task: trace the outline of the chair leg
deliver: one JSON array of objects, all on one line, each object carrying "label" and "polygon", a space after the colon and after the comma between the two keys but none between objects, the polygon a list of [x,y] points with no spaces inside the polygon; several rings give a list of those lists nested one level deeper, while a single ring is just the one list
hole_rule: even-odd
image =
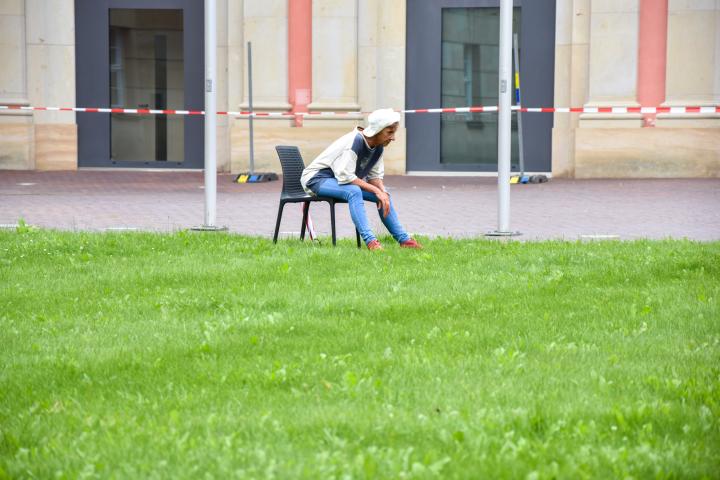
[{"label": "chair leg", "polygon": [[281,201],[279,206],[276,223],[273,240],[273,243],[276,243],[278,237],[281,220],[282,215],[284,206],[284,202]]},{"label": "chair leg", "polygon": [[336,235],[335,214],[335,203],[336,202],[332,201],[328,203],[330,203],[331,225],[332,243],[334,247],[336,244]]},{"label": "chair leg", "polygon": [[310,202],[304,202],[303,205],[303,213],[301,229],[301,233],[300,237],[301,241],[304,241],[305,234],[306,230],[308,214],[309,210]]},{"label": "chair leg", "polygon": [[359,231],[356,228],[356,234],[357,248],[359,249],[363,248],[361,246],[361,239]]}]

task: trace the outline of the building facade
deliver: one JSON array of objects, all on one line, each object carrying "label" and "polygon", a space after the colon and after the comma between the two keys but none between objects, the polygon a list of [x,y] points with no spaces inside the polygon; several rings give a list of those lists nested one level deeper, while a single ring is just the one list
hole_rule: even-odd
[{"label": "building facade", "polygon": [[[217,0],[218,111],[237,111],[249,109],[248,42],[252,45],[252,109],[265,112],[365,112],[388,107],[399,109],[497,104],[498,0]],[[203,0],[0,0],[0,105],[203,109]],[[720,104],[720,0],[516,0],[514,29],[517,34],[523,105],[531,107],[658,106],[711,106]],[[656,114],[527,113],[522,116],[525,170],[573,178],[720,177],[720,116],[716,114]],[[67,170],[82,168],[162,168],[197,169],[203,167],[203,117],[145,116],[119,114],[0,110],[0,169]],[[393,174],[424,173],[490,174],[496,170],[497,117],[494,113],[406,114],[395,145],[386,152],[386,171]],[[299,145],[307,163],[332,141],[365,119],[353,113],[333,116],[269,117],[254,119],[254,163],[257,171],[280,171],[273,146],[281,144]],[[241,173],[249,168],[249,119],[221,114],[218,118],[218,169]],[[514,165],[518,163],[518,121],[513,119]]]}]

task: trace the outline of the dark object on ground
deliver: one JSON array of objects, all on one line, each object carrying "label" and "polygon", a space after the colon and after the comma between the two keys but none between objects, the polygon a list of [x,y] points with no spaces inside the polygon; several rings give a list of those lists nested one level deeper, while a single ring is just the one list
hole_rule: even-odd
[{"label": "dark object on ground", "polygon": [[530,183],[544,183],[548,182],[548,179],[546,175],[539,174],[541,175],[532,175],[529,180]]}]

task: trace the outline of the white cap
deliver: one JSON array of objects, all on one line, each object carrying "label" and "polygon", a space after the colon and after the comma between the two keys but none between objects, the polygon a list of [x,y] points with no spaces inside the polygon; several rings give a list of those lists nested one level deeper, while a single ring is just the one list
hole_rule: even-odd
[{"label": "white cap", "polygon": [[400,121],[400,114],[389,108],[387,109],[382,109],[376,110],[369,114],[368,119],[368,126],[363,130],[363,134],[367,137],[372,137],[383,130],[385,128]]}]

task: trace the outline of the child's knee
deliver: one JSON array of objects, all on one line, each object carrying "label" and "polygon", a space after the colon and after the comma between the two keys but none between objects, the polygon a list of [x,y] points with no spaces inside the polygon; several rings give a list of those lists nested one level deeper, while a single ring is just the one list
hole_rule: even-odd
[{"label": "child's knee", "polygon": [[356,185],[349,185],[347,189],[349,199],[352,198],[362,197],[362,191],[360,187]]}]

